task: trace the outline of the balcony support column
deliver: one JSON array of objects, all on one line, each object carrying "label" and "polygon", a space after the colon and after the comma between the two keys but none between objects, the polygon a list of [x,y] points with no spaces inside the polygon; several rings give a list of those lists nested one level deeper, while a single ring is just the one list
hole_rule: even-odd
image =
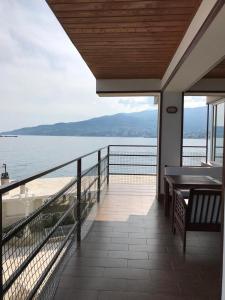
[{"label": "balcony support column", "polygon": [[[166,165],[171,166],[180,166],[182,149],[183,113],[183,92],[162,92],[161,96],[159,108],[159,129],[158,150],[159,148],[158,163],[159,168],[158,172],[159,176],[158,187],[158,192],[160,198],[164,193],[164,168]],[[177,112],[172,113],[173,108],[177,108]]]}]

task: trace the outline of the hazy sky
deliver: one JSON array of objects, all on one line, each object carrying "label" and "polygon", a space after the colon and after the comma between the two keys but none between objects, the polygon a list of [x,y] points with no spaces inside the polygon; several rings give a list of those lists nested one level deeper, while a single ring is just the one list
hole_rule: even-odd
[{"label": "hazy sky", "polygon": [[[148,97],[131,98],[127,99],[121,98],[99,98],[95,92],[95,79],[75,48],[70,41],[44,0],[0,0],[0,96],[0,131],[12,129],[21,127],[60,122],[76,121],[107,114],[137,111],[154,108],[152,99]],[[197,105],[190,97],[190,106]]]}]

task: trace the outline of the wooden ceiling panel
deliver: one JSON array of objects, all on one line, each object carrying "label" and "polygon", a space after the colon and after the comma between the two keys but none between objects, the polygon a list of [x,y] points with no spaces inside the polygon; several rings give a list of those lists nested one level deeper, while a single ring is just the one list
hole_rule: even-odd
[{"label": "wooden ceiling panel", "polygon": [[200,0],[106,0],[47,0],[48,4],[56,16],[71,40],[85,61],[96,78],[162,78],[164,73],[201,2]]},{"label": "wooden ceiling panel", "polygon": [[206,78],[225,78],[225,58],[224,60],[209,72],[205,77]]}]

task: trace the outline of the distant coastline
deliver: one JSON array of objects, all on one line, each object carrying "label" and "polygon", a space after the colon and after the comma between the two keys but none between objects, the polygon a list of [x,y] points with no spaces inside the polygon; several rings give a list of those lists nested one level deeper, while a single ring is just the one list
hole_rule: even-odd
[{"label": "distant coastline", "polygon": [[[77,122],[60,123],[21,128],[9,131],[1,132],[0,136],[16,136],[20,135],[41,136],[60,136],[93,137],[133,137],[156,138],[158,131],[157,127],[158,123],[158,114],[157,110],[146,110],[146,111],[131,113],[123,113],[99,117]],[[199,107],[195,108],[186,108],[184,114],[184,138],[192,138],[197,139],[206,137],[206,132],[207,114],[206,107]],[[198,123],[200,119],[202,123]]]},{"label": "distant coastline", "polygon": [[4,137],[2,138],[8,137],[6,138],[11,137],[18,137],[18,135],[0,135],[0,137]]},{"label": "distant coastline", "polygon": [[[157,136],[118,136],[113,136],[95,135],[97,136],[91,135],[62,135],[64,134],[59,135],[35,134],[19,134],[17,135],[0,135],[0,138],[8,138],[12,137],[16,138],[24,136],[28,136],[35,137],[35,136],[40,137],[85,137],[90,138],[94,137],[99,138],[103,137],[110,138],[148,138],[157,138]],[[194,134],[192,135],[188,134],[190,135],[184,135],[184,138],[187,139],[205,139],[205,135],[198,135]]]}]

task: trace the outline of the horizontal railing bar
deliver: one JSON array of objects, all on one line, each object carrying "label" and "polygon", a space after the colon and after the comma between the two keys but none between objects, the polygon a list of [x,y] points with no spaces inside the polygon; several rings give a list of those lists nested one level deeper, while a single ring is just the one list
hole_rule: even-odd
[{"label": "horizontal railing bar", "polygon": [[120,156],[122,157],[126,156],[125,157],[129,156],[127,157],[134,157],[132,156],[139,157],[157,157],[156,153],[155,155],[153,154],[110,154],[110,158],[112,156],[116,157]]},{"label": "horizontal railing bar", "polygon": [[70,188],[77,182],[77,179],[74,179],[74,180],[67,185],[67,186],[62,189],[47,202],[32,213],[25,219],[24,220],[20,222],[8,232],[6,234],[3,238],[2,241],[2,245],[3,245],[12,237],[10,236],[16,235],[17,231],[18,232],[30,222],[39,214],[46,208],[65,193]]},{"label": "horizontal railing bar", "polygon": [[183,157],[190,158],[206,158],[205,154],[204,156],[200,156],[199,154],[199,156],[195,155],[197,156],[193,155],[188,156],[190,155],[183,155]]},{"label": "horizontal railing bar", "polygon": [[[107,146],[103,147],[102,147],[91,152],[76,158],[72,160],[57,166],[52,168],[36,174],[18,181],[10,183],[1,187],[0,188],[0,194],[3,194],[9,191],[27,183],[36,179],[37,179],[64,167],[77,161],[80,159],[84,158],[95,153],[99,151],[107,148]],[[111,146],[118,147],[158,147],[155,145],[109,145],[111,148]]]},{"label": "horizontal railing bar", "polygon": [[155,165],[151,164],[110,164],[112,163],[108,164],[110,165],[114,166],[112,165],[119,166],[132,166],[130,167],[137,166],[158,166],[154,164]]},{"label": "horizontal railing bar", "polygon": [[139,145],[141,144],[137,145],[119,145],[115,144],[117,145],[110,144],[109,146],[112,147],[157,147],[157,145]]},{"label": "horizontal railing bar", "polygon": [[63,164],[57,166],[42,172],[40,172],[34,175],[18,181],[13,182],[3,186],[4,187],[0,187],[0,194],[3,194],[10,191],[11,190],[16,188],[29,182],[44,176],[55,171],[64,167],[79,160],[80,159],[84,158],[106,148],[107,146],[100,148],[91,152],[76,158]]},{"label": "horizontal railing bar", "polygon": [[109,173],[109,175],[128,175],[132,176],[130,175],[143,176],[156,176],[156,174],[151,174],[137,173]]},{"label": "horizontal railing bar", "polygon": [[72,210],[73,209],[74,209],[76,205],[74,203],[63,215],[57,222],[53,227],[49,233],[35,249],[30,253],[26,259],[8,279],[4,285],[3,286],[3,292],[6,293],[6,292],[12,285],[21,274],[26,268],[29,264],[39,252],[44,245],[46,244],[49,239],[53,234],[62,222]]},{"label": "horizontal railing bar", "polygon": [[[84,171],[82,173],[81,177],[85,176],[86,174],[98,166],[98,163],[96,163],[96,164]],[[100,160],[103,161],[108,155],[105,156],[105,157]]]},{"label": "horizontal railing bar", "polygon": [[196,145],[192,145],[194,146],[188,145],[187,146],[183,145],[183,148],[206,148],[206,146],[201,146],[199,145],[200,146]]},{"label": "horizontal railing bar", "polygon": [[[38,290],[42,283],[45,279],[47,275],[56,261],[60,254],[70,237],[72,233],[76,231],[77,224],[78,223],[74,224],[70,231],[68,233],[64,241],[57,251],[49,264],[45,269],[34,288],[32,290],[28,297],[28,299],[32,300],[34,296]],[[73,242],[71,239],[71,243]]]}]

